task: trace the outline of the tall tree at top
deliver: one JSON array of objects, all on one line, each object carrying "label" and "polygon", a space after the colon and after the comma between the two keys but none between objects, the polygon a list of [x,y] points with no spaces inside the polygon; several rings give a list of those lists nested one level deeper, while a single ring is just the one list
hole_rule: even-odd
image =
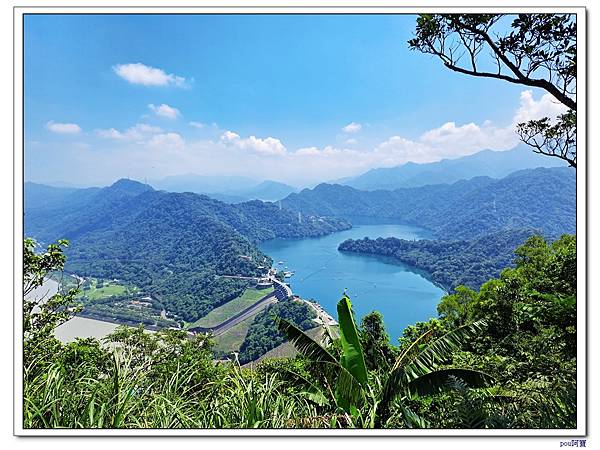
[{"label": "tall tree at top", "polygon": [[417,19],[415,37],[407,42],[411,49],[437,56],[449,70],[473,76],[497,79],[521,85],[540,88],[548,92],[568,109],[557,117],[547,117],[518,124],[515,130],[522,141],[532,147],[534,152],[563,159],[576,169],[576,43],[576,16],[572,14],[521,14],[514,16],[502,14],[422,14]]}]

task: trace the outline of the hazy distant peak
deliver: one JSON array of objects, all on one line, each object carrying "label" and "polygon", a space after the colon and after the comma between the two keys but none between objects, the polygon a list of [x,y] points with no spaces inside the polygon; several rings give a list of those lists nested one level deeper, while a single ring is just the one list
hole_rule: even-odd
[{"label": "hazy distant peak", "polygon": [[107,188],[113,191],[117,191],[116,190],[135,195],[145,192],[154,190],[150,185],[139,182],[134,180],[122,178],[117,181]]},{"label": "hazy distant peak", "polygon": [[497,179],[502,178],[511,173],[523,169],[529,169],[539,167],[556,167],[565,165],[564,161],[533,153],[529,147],[522,145],[511,150],[501,151],[483,150],[474,154],[454,159],[444,159],[440,161],[431,163],[417,163],[409,162],[396,167],[372,169],[358,176],[338,182],[363,190],[393,190],[399,188],[415,187],[438,184],[451,184],[462,179],[469,179],[480,176],[486,176]]}]

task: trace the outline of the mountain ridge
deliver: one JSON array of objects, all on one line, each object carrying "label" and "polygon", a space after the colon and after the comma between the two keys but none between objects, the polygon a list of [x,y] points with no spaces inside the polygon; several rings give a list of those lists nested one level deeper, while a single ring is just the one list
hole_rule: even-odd
[{"label": "mountain ridge", "polygon": [[363,191],[347,186],[322,183],[311,189],[305,189],[298,193],[291,194],[281,202],[284,207],[302,213],[346,218],[367,217],[390,220],[419,226],[429,229],[439,238],[471,238],[494,231],[511,228],[534,228],[542,230],[549,235],[574,232],[576,211],[575,172],[569,168],[539,168],[520,170],[500,179],[482,176],[449,184],[430,185],[392,190]]},{"label": "mountain ridge", "polygon": [[359,175],[338,180],[339,184],[343,184],[363,190],[393,190],[397,188],[416,187],[433,184],[452,183],[462,179],[468,179],[478,176],[489,176],[493,178],[502,178],[515,171],[522,169],[530,169],[540,167],[562,167],[567,165],[562,161],[537,154],[528,147],[521,145],[511,150],[501,151],[483,150],[474,154],[454,159],[444,159],[431,163],[422,163],[408,162],[402,165],[388,168],[375,168]]},{"label": "mountain ridge", "polygon": [[[98,190],[69,192],[51,206],[26,203],[25,234],[46,243],[64,238],[70,240],[65,268],[68,272],[105,279],[118,279],[135,286],[163,302],[166,309],[189,321],[197,319],[215,307],[241,294],[248,282],[218,277],[224,275],[262,276],[271,265],[271,260],[256,247],[258,242],[271,238],[314,237],[350,227],[350,223],[337,219],[317,218],[298,221],[297,215],[272,203],[253,201],[232,205],[199,194],[158,191],[139,182],[119,180],[112,185]],[[26,189],[39,189],[39,185],[27,185]],[[32,198],[31,193],[24,198]]]}]

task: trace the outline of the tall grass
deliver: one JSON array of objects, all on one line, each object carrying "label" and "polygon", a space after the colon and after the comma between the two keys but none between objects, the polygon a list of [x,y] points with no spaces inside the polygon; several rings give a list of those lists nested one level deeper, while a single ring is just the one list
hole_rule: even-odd
[{"label": "tall grass", "polygon": [[194,368],[178,366],[166,380],[151,380],[144,365],[133,365],[131,355],[115,349],[109,373],[99,377],[81,375],[93,372],[84,364],[70,371],[56,362],[47,370],[34,375],[25,371],[24,406],[24,428],[267,428],[327,426],[324,420],[307,419],[319,417],[317,406],[301,394],[290,392],[289,385],[277,378],[276,374],[263,374],[233,365],[223,368],[223,376],[201,385],[194,378]]}]

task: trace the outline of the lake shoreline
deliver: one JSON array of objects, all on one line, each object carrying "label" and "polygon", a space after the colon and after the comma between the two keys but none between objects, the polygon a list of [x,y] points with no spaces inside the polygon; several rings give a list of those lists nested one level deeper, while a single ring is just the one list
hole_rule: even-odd
[{"label": "lake shoreline", "polygon": [[382,260],[380,256],[338,251],[339,244],[348,239],[394,237],[411,240],[429,239],[429,231],[405,224],[354,225],[352,229],[315,239],[281,239],[267,241],[259,245],[260,250],[273,260],[284,262],[274,266],[279,270],[288,270],[296,273],[288,280],[294,293],[304,299],[314,300],[326,311],[335,312],[337,303],[345,291],[354,305],[357,321],[375,309],[384,315],[384,322],[392,343],[401,337],[406,326],[438,317],[437,306],[447,291],[429,278],[427,273],[396,260]]}]

